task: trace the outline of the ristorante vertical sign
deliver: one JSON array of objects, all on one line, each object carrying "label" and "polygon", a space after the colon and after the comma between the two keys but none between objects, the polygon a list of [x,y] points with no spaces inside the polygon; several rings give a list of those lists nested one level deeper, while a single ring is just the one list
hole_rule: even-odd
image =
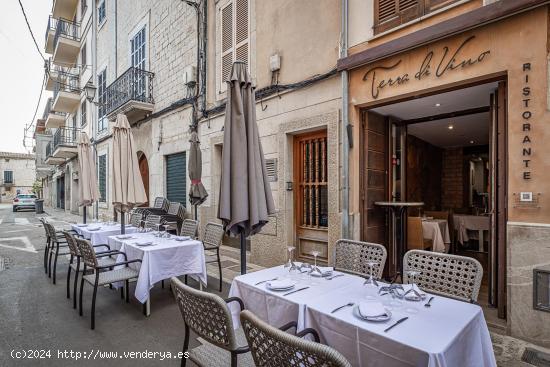
[{"label": "ristorante vertical sign", "polygon": [[448,73],[458,70],[483,62],[490,54],[490,50],[486,50],[470,55],[465,55],[464,48],[475,39],[474,34],[464,40],[457,48],[451,48],[445,45],[439,53],[432,50],[427,53],[417,70],[410,73],[404,73],[387,76],[392,70],[397,68],[402,63],[401,59],[390,65],[382,65],[371,68],[364,73],[363,80],[370,83],[371,95],[373,99],[377,99],[381,91],[385,88],[399,86],[414,80],[422,80],[431,76],[439,78]]},{"label": "ristorante vertical sign", "polygon": [[533,152],[532,148],[531,133],[532,130],[531,119],[533,115],[531,111],[531,88],[529,84],[529,77],[531,69],[531,63],[524,63],[522,66],[523,75],[522,102],[522,109],[521,113],[522,119],[522,130],[524,134],[522,142],[522,153],[523,169],[522,176],[524,180],[530,180],[532,177],[532,173],[530,164]]}]

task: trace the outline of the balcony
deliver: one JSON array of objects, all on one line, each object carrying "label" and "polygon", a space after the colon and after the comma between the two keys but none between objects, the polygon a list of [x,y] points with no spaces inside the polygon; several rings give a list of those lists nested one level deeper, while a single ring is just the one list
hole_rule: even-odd
[{"label": "balcony", "polygon": [[64,159],[71,158],[77,155],[77,137],[80,130],[75,128],[69,128],[63,127],[57,129],[54,134],[53,141],[52,152],[51,156],[54,158],[60,158]]},{"label": "balcony", "polygon": [[6,188],[10,188],[13,187],[14,183],[13,177],[12,179],[9,179],[0,181],[0,186],[2,186]]},{"label": "balcony", "polygon": [[78,0],[54,0],[52,10],[52,16],[57,19],[63,18],[66,19],[73,19],[77,8]]},{"label": "balcony", "polygon": [[47,143],[46,148],[46,157],[44,162],[49,165],[57,165],[61,164],[66,160],[63,158],[57,158],[53,157],[53,141]]},{"label": "balcony", "polygon": [[54,48],[54,41],[57,22],[57,20],[50,15],[49,17],[48,24],[45,36],[45,52],[48,54],[53,54]]},{"label": "balcony", "polygon": [[53,110],[52,105],[51,99],[49,99],[44,111],[45,125],[44,124],[45,129],[52,129],[60,127],[65,125],[65,117],[66,119],[65,113],[58,112]]},{"label": "balcony", "polygon": [[105,111],[109,120],[115,120],[118,113],[126,114],[128,119],[131,124],[149,115],[154,110],[153,85],[154,73],[133,67],[131,67],[106,88],[105,95],[102,99],[106,106]]},{"label": "balcony", "polygon": [[80,49],[80,24],[76,22],[72,22],[65,19],[59,19],[56,23],[55,33],[53,43],[54,51],[52,61],[56,64],[67,67],[72,67],[76,65]]},{"label": "balcony", "polygon": [[81,100],[80,96],[79,81],[78,75],[70,74],[58,70],[58,80],[54,84],[53,97],[52,110],[59,112],[72,113],[77,110]]}]

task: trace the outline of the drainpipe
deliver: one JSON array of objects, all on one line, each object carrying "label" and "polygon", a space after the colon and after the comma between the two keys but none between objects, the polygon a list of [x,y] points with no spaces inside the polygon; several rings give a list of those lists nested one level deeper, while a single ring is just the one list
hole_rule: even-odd
[{"label": "drainpipe", "polygon": [[[342,202],[341,206],[342,210],[341,233],[341,237],[346,239],[350,238],[349,223],[349,148],[348,131],[347,127],[349,123],[349,109],[348,105],[349,99],[349,88],[348,73],[346,69],[341,72],[342,94],[341,138],[342,174],[342,193],[341,198]],[[349,0],[342,0],[341,5],[341,39],[340,58],[346,57],[348,52],[348,6]]]},{"label": "drainpipe", "polygon": [[[91,77],[94,84],[97,85],[97,79],[96,81],[97,71],[97,11],[97,7],[95,2],[93,2],[91,12],[92,10],[92,51],[93,55],[92,60],[92,75]],[[95,161],[98,159],[96,146],[95,142],[97,137],[96,135],[97,121],[98,110],[94,104],[91,104],[92,117],[90,122],[91,124],[91,133],[93,137],[94,141],[94,145]],[[94,218],[97,220],[99,207],[97,200],[95,203]]]}]

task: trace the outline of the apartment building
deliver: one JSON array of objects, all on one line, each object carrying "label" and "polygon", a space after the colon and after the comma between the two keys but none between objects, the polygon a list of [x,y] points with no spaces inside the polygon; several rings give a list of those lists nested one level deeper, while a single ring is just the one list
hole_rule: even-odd
[{"label": "apartment building", "polygon": [[0,202],[5,203],[11,203],[11,200],[18,194],[29,193],[33,192],[33,185],[35,181],[35,156],[32,154],[27,154],[7,152],[0,152]]},{"label": "apartment building", "polygon": [[350,152],[350,212],[353,237],[357,239],[387,244],[389,255],[389,272],[395,272],[397,257],[390,235],[398,225],[377,202],[391,200],[423,202],[422,208],[409,209],[409,216],[416,215],[418,209],[446,214],[452,232],[477,232],[471,242],[457,235],[451,252],[475,258],[481,262],[485,271],[479,299],[489,324],[517,337],[548,346],[550,342],[548,303],[548,280],[542,275],[550,262],[550,251],[546,243],[549,235],[550,203],[547,195],[549,164],[545,150],[545,137],[550,131],[545,121],[549,119],[548,60],[548,8],[546,2],[533,0],[470,1],[456,0],[376,0],[372,1],[349,0],[349,55],[338,60],[338,70],[349,74],[348,105],[353,142]]},{"label": "apartment building", "polygon": [[[51,56],[46,66],[46,90],[53,92],[52,98],[48,101],[43,115],[44,125],[37,133],[41,143],[37,158],[53,168],[43,179],[44,192],[47,193],[46,204],[75,213],[79,213],[78,181],[79,179],[76,143],[81,130],[90,135],[94,111],[93,106],[86,100],[85,85],[92,79],[93,71],[94,34],[93,30],[94,8],[92,0],[54,0],[45,36],[45,52]],[[42,150],[42,142],[47,142]]]}]

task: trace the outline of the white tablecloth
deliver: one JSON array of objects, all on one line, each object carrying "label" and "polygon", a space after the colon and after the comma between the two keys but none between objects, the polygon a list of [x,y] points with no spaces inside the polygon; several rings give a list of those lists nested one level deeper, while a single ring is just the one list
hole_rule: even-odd
[{"label": "white tablecloth", "polygon": [[[74,223],[71,228],[88,240],[94,245],[108,244],[109,240],[108,239],[109,236],[120,234],[120,224],[118,223],[114,225],[106,225],[101,223],[95,224],[90,224],[85,227],[80,227]],[[127,225],[124,231],[128,234],[134,233],[137,229],[133,226]],[[101,227],[100,229],[95,231],[90,231],[88,228],[90,227]]]},{"label": "white tablecloth", "polygon": [[490,220],[489,216],[462,215],[456,214],[453,217],[454,228],[458,233],[458,241],[462,244],[470,239],[467,231],[488,231],[490,228]]},{"label": "white tablecloth", "polygon": [[[432,308],[424,308],[423,303],[405,302],[403,307],[393,311],[392,320],[381,323],[370,323],[357,319],[352,313],[352,307],[345,308],[333,314],[330,313],[333,309],[350,301],[357,303],[364,299],[365,291],[362,278],[349,275],[331,280],[320,279],[319,285],[286,297],[266,290],[265,285],[253,286],[255,282],[272,278],[285,272],[282,266],[260,271],[235,278],[231,287],[230,296],[240,296],[247,308],[272,325],[279,326],[293,320],[298,322],[298,328],[312,327],[318,331],[323,342],[339,351],[355,366],[385,366],[473,367],[496,366],[491,340],[482,311],[479,306],[438,296],[432,302]],[[408,320],[386,333],[382,331],[397,320],[408,315]],[[405,312],[405,307],[413,305],[419,312],[414,314]],[[238,307],[230,304],[234,320],[237,321]],[[300,283],[295,287],[300,288],[304,283]]]},{"label": "white tablecloth", "polygon": [[[154,237],[151,233],[134,233],[132,239],[120,240],[115,235],[108,238],[110,247],[126,253],[128,260],[140,259],[142,261],[141,265],[138,263],[129,264],[132,268],[139,269],[139,274],[136,285],[135,294],[136,299],[144,304],[149,298],[149,290],[159,281],[170,278],[174,276],[189,275],[196,276],[205,286],[207,283],[207,272],[206,268],[204,248],[201,242],[196,240],[190,240],[181,242],[170,239]],[[148,240],[153,241],[157,245],[142,247],[136,246],[134,242]],[[124,262],[124,256],[118,255],[117,262]]]},{"label": "white tablecloth", "polygon": [[423,235],[425,239],[432,239],[432,247],[433,251],[440,252],[446,252],[445,244],[450,244],[450,237],[449,228],[447,220],[441,219],[434,219],[432,220],[422,220]]}]

